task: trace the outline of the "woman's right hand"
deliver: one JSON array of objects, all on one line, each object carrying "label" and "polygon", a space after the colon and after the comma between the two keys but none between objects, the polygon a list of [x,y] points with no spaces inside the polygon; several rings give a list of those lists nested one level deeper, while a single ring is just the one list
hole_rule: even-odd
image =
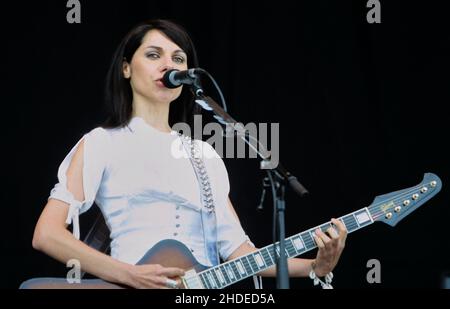
[{"label": "woman's right hand", "polygon": [[125,283],[129,286],[135,288],[139,289],[148,288],[158,288],[167,289],[167,280],[170,279],[178,281],[178,287],[182,283],[179,277],[184,275],[185,271],[183,269],[174,267],[164,267],[158,264],[149,264],[147,265],[131,265],[128,269],[128,277]]}]

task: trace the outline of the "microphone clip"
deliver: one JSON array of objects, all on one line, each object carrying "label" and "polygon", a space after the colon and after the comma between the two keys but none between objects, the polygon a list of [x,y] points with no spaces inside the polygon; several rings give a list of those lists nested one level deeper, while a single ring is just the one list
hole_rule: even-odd
[{"label": "microphone clip", "polygon": [[262,181],[262,192],[260,200],[260,202],[257,207],[257,210],[263,210],[263,206],[265,198],[266,193],[266,189],[270,187],[271,186],[270,181],[271,180],[267,177],[264,177]]},{"label": "microphone clip", "polygon": [[197,76],[196,75],[193,79],[192,85],[191,86],[191,90],[197,99],[198,98],[202,98],[204,97],[204,93],[200,80],[201,79]]}]

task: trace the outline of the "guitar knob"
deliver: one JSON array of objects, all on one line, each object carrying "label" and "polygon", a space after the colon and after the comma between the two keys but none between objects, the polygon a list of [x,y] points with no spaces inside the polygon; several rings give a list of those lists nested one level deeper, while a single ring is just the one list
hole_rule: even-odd
[{"label": "guitar knob", "polygon": [[418,194],[413,194],[412,198],[414,199],[412,200],[416,200],[420,197],[419,196]]},{"label": "guitar knob", "polygon": [[401,211],[401,206],[396,206],[394,209],[396,213],[397,211],[397,213]]},{"label": "guitar knob", "polygon": [[433,181],[429,184],[433,187],[435,187],[437,184],[437,182],[435,181]]},{"label": "guitar knob", "polygon": [[388,219],[392,218],[392,213],[390,212],[385,215],[386,219]]},{"label": "guitar knob", "polygon": [[403,200],[403,205],[406,206],[408,206],[410,204],[410,200],[405,200],[404,202]]},{"label": "guitar knob", "polygon": [[426,193],[428,190],[428,188],[426,187],[422,187],[424,188],[421,188],[420,192],[422,193]]}]

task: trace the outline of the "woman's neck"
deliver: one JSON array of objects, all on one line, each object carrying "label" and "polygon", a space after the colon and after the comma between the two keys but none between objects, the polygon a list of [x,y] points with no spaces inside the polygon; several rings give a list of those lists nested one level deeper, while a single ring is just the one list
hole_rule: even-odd
[{"label": "woman's neck", "polygon": [[158,130],[164,132],[172,132],[168,121],[169,115],[169,111],[170,103],[157,103],[145,102],[142,100],[133,100],[133,108],[132,117],[139,117],[143,119],[146,123]]}]

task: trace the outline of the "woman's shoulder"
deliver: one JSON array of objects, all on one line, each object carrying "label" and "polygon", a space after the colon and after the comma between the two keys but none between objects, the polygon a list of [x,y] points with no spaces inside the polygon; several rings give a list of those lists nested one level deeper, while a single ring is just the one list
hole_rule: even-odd
[{"label": "woman's shoulder", "polygon": [[106,128],[102,126],[99,126],[94,128],[87,132],[84,136],[86,141],[90,142],[91,146],[92,144],[94,148],[105,148],[101,151],[108,149],[110,152],[114,149],[123,147],[127,147],[129,141],[132,136],[130,129],[127,126],[123,127],[110,128]]},{"label": "woman's shoulder", "polygon": [[209,171],[212,172],[211,176],[222,185],[218,186],[223,189],[227,192],[229,191],[228,176],[228,172],[225,164],[222,158],[223,153],[220,149],[216,150],[212,145],[207,142],[199,140],[195,140],[201,148],[201,152],[203,157],[203,161],[204,161],[207,167],[209,167]]},{"label": "woman's shoulder", "polygon": [[95,127],[88,132],[87,131],[86,136],[92,139],[100,140],[104,140],[109,138],[111,137],[111,133],[110,129],[106,129],[102,127]]},{"label": "woman's shoulder", "polygon": [[104,147],[110,145],[114,138],[118,133],[119,129],[115,129],[105,128],[100,126],[92,129],[85,134],[85,140],[97,145],[97,147]]},{"label": "woman's shoulder", "polygon": [[127,128],[107,128],[100,126],[94,128],[86,134],[86,135],[99,139],[110,139],[120,134],[123,134],[126,129]]},{"label": "woman's shoulder", "polygon": [[204,159],[221,159],[221,156],[212,145],[205,141],[199,140],[196,139],[195,142],[200,148],[201,149],[200,153],[201,153]]}]

